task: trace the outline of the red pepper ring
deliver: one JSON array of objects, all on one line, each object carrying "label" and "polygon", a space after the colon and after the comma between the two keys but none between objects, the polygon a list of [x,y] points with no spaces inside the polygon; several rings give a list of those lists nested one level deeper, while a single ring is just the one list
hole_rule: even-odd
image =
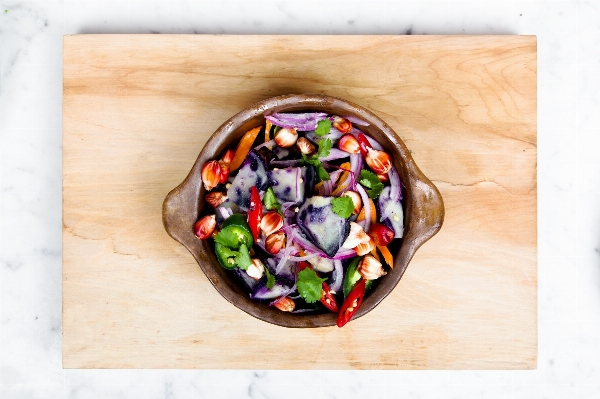
[{"label": "red pepper ring", "polygon": [[358,133],[357,138],[359,145],[360,152],[364,159],[365,158],[366,158],[368,154],[368,148],[372,148],[370,143],[364,134],[360,133]]},{"label": "red pepper ring", "polygon": [[[333,295],[331,294],[329,286],[324,282],[322,284],[322,295],[319,301],[326,307],[334,313],[339,311],[337,303]],[[302,261],[297,264],[298,272],[311,267],[307,262]],[[317,276],[320,275],[316,272]]]},{"label": "red pepper ring", "polygon": [[322,286],[323,290],[320,302],[331,311],[335,313],[339,311],[336,300],[335,299],[331,293],[330,290],[329,286],[324,282],[323,281]]},{"label": "red pepper ring", "polygon": [[259,242],[260,232],[260,222],[262,218],[263,211],[263,207],[261,199],[258,191],[255,186],[251,186],[251,191],[250,204],[247,218],[248,224],[252,233],[255,242]]},{"label": "red pepper ring", "polygon": [[343,327],[354,315],[362,303],[365,291],[366,284],[366,280],[362,277],[345,300],[343,304],[340,312],[337,319],[336,323],[339,328]]}]

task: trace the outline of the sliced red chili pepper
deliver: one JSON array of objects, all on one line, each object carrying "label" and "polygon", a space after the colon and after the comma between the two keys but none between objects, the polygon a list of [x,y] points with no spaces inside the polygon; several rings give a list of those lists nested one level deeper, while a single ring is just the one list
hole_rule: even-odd
[{"label": "sliced red chili pepper", "polygon": [[299,272],[307,268],[311,268],[310,264],[304,261],[300,261],[302,262],[298,262],[297,266],[298,268],[298,272]]},{"label": "sliced red chili pepper", "polygon": [[337,312],[339,311],[337,303],[333,295],[331,294],[329,286],[324,282],[323,281],[322,286],[323,290],[322,295],[320,302],[326,307],[333,312]]},{"label": "sliced red chili pepper", "polygon": [[343,327],[354,315],[362,303],[365,291],[366,284],[366,280],[362,277],[345,300],[343,304],[337,319],[336,323],[338,327]]},{"label": "sliced red chili pepper", "polygon": [[[323,305],[333,312],[338,312],[338,306],[336,301],[333,295],[331,294],[329,286],[324,282],[322,284],[322,295],[320,301]],[[305,262],[306,261],[302,261],[297,264],[298,266],[298,272],[308,268],[312,268],[309,263]],[[320,275],[316,272],[317,276]]]},{"label": "sliced red chili pepper", "polygon": [[368,154],[368,148],[372,148],[370,143],[364,134],[360,133],[358,133],[357,139],[359,144],[359,148],[362,155],[364,159]]},{"label": "sliced red chili pepper", "polygon": [[262,216],[263,207],[261,199],[258,191],[255,186],[251,186],[251,190],[250,205],[247,218],[248,224],[253,235],[255,242],[259,241],[260,233],[260,223]]}]

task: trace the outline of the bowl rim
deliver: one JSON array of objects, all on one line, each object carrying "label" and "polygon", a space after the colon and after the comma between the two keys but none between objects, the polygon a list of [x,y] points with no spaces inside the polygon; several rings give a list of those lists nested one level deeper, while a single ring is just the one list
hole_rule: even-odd
[{"label": "bowl rim", "polygon": [[227,301],[255,318],[283,327],[302,328],[334,326],[338,314],[328,313],[308,316],[283,312],[249,298],[219,264],[207,240],[201,241],[195,237],[192,227],[202,210],[204,189],[200,178],[202,165],[230,146],[248,130],[258,125],[256,121],[264,120],[264,114],[285,111],[297,111],[308,110],[325,111],[335,109],[344,112],[328,113],[355,117],[370,125],[361,129],[372,136],[388,151],[397,151],[397,156],[392,156],[394,165],[401,176],[404,189],[404,207],[405,231],[399,248],[394,254],[394,268],[381,280],[379,285],[367,296],[352,320],[362,317],[373,309],[392,292],[402,277],[410,261],[419,247],[439,231],[444,221],[444,204],[439,190],[419,169],[406,146],[390,126],[375,114],[363,107],[343,99],[322,94],[290,94],[268,98],[251,105],[236,114],[225,122],[210,136],[183,182],[169,192],[163,203],[162,213],[165,230],[174,239],[186,247],[195,259],[213,286]]}]

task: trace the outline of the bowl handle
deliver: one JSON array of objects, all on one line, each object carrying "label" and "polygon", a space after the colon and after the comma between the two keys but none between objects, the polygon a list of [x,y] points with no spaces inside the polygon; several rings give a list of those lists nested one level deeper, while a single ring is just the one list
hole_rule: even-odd
[{"label": "bowl handle", "polygon": [[416,210],[412,210],[408,228],[408,234],[403,238],[409,243],[403,247],[401,257],[406,257],[406,264],[402,265],[404,269],[419,247],[433,236],[440,230],[443,223],[445,212],[444,205],[441,194],[435,185],[424,175],[416,168],[411,172],[413,181],[411,195],[413,204],[420,204]]},{"label": "bowl handle", "polygon": [[190,177],[199,172],[195,166],[183,182],[178,186],[168,193],[163,203],[163,222],[165,229],[170,236],[177,241],[185,245],[185,243],[191,244],[196,242],[192,238],[191,228],[196,220],[198,212],[198,200],[202,184],[200,179],[195,180]]}]

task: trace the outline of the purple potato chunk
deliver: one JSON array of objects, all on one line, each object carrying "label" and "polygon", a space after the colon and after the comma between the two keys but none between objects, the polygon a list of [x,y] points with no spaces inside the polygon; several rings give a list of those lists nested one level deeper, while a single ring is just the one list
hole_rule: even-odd
[{"label": "purple potato chunk", "polygon": [[350,224],[349,220],[341,217],[334,212],[332,206],[332,199],[335,197],[315,196],[306,200],[299,209],[296,218],[296,222],[301,229],[314,244],[325,252],[328,256],[333,257],[337,252],[347,238],[350,232]]},{"label": "purple potato chunk", "polygon": [[260,191],[266,190],[268,183],[267,173],[264,162],[255,150],[251,151],[239,170],[227,192],[228,199],[232,201],[243,211],[248,211],[250,204],[251,187],[254,186]]},{"label": "purple potato chunk", "polygon": [[312,190],[306,190],[314,185],[314,172],[312,167],[288,167],[290,168],[272,170],[268,172],[268,176],[269,182],[273,189],[276,198],[282,203],[289,202],[299,203],[303,202],[305,197],[311,194]]}]

